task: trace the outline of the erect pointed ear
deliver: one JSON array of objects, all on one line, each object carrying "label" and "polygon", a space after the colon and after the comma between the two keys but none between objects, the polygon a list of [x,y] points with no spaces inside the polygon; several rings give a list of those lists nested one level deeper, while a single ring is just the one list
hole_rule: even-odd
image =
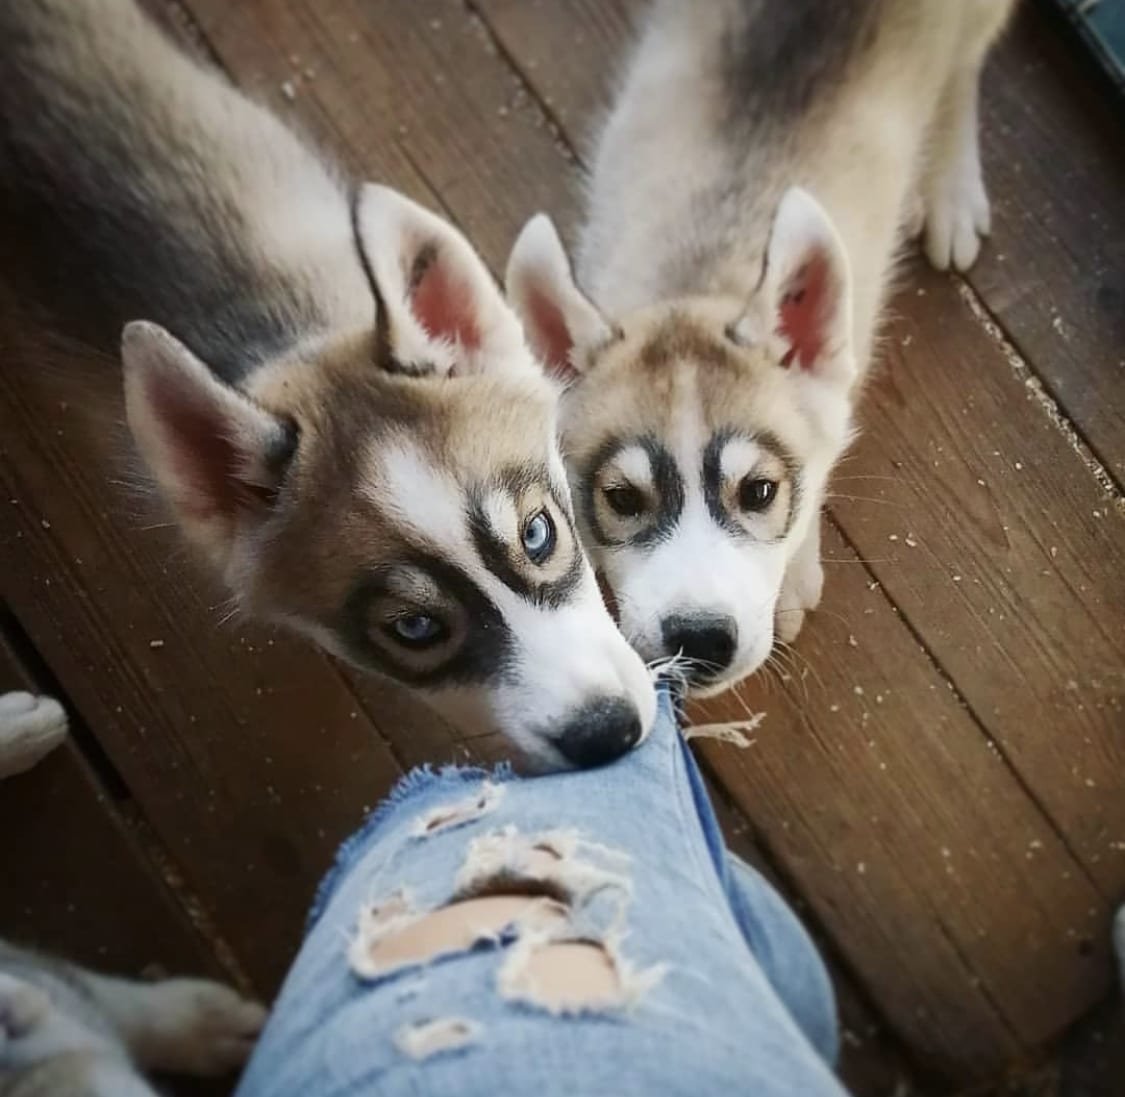
[{"label": "erect pointed ear", "polygon": [[125,326],[122,342],[127,420],[141,455],[186,535],[204,546],[217,564],[224,565],[237,532],[268,514],[297,441],[296,426],[262,409],[241,393],[219,381],[203,363],[163,328],[148,322],[132,322]]},{"label": "erect pointed ear", "polygon": [[809,193],[795,186],[785,193],[778,205],[768,245],[765,272],[759,295],[772,331],[783,340],[785,347],[783,365],[848,381],[855,372],[851,335],[851,273],[844,247],[826,212]]},{"label": "erect pointed ear", "polygon": [[376,329],[379,364],[388,370],[414,375],[472,373],[528,367],[528,354],[519,323],[483,262],[463,235],[441,218],[389,187],[366,183],[358,199],[357,224],[360,241],[373,280],[379,306]]},{"label": "erect pointed ear", "polygon": [[614,329],[576,285],[568,258],[552,221],[546,214],[539,213],[530,219],[515,242],[508,262],[505,281],[508,298],[522,321],[533,350],[551,372],[566,379],[583,369],[583,351],[602,344],[615,337]]}]

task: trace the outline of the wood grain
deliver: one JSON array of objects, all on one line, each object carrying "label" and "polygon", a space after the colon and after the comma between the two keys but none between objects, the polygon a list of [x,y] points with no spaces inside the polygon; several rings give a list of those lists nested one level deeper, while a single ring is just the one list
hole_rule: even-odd
[{"label": "wood grain", "polygon": [[1028,3],[987,69],[982,98],[982,151],[993,208],[993,236],[967,278],[1120,486],[1125,483],[1125,145],[1121,118],[1083,55],[1076,54],[1043,13]]},{"label": "wood grain", "polygon": [[[133,976],[157,969],[167,973],[224,975],[216,957],[201,939],[119,816],[112,795],[94,773],[73,738],[30,771],[4,780],[0,789],[0,831],[4,836],[3,900],[0,904],[0,937],[51,952],[96,969]],[[44,692],[44,686],[27,668],[8,641],[6,622],[0,612],[0,694],[15,689]]]}]

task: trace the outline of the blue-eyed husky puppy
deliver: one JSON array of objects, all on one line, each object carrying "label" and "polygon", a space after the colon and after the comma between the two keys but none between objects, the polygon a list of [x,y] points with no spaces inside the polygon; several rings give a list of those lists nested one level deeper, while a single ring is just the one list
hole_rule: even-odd
[{"label": "blue-eyed husky puppy", "polygon": [[385,187],[348,185],[266,111],[175,49],[130,0],[5,0],[0,11],[0,255],[19,289],[30,288],[84,339],[122,349],[128,421],[142,457],[179,524],[249,612],[289,624],[352,662],[410,685],[456,722],[499,728],[544,767],[597,764],[630,749],[646,732],[656,711],[649,675],[609,617],[574,531],[570,496],[556,437],[557,390],[539,371],[515,317],[468,242],[446,222]]}]

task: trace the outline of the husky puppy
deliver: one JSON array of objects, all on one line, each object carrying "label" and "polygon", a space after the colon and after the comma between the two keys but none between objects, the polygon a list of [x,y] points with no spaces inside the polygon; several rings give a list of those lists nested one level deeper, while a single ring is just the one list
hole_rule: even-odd
[{"label": "husky puppy", "polygon": [[389,188],[346,183],[266,111],[176,50],[130,0],[13,0],[0,5],[0,252],[19,289],[28,288],[74,335],[122,353],[128,423],[148,469],[184,533],[197,545],[248,612],[293,626],[346,660],[410,685],[456,722],[501,730],[545,767],[597,764],[628,750],[647,732],[656,711],[650,677],[607,613],[575,533],[568,485],[556,438],[558,389],[541,374],[515,317],[469,243],[447,223]]},{"label": "husky puppy", "polygon": [[[243,1065],[264,1022],[265,1010],[227,987],[201,979],[171,979],[149,984],[98,975],[66,963],[0,942],[0,1097],[156,1097],[138,1070],[154,1070],[206,1075],[224,1074]],[[23,772],[66,738],[66,716],[55,700],[18,692],[0,695],[0,777]]]},{"label": "husky puppy", "polygon": [[717,692],[756,669],[769,656],[775,633],[790,640],[820,599],[819,514],[829,473],[853,436],[853,407],[867,368],[896,245],[921,193],[928,253],[937,266],[969,266],[989,225],[977,146],[978,75],[985,53],[1004,23],[1013,0],[658,0],[635,50],[598,146],[575,278],[548,218],[532,218],[514,247],[507,272],[507,289],[535,348],[570,385],[563,406],[564,443],[584,539],[617,600],[623,631],[648,660],[682,653],[691,663],[697,693]]}]

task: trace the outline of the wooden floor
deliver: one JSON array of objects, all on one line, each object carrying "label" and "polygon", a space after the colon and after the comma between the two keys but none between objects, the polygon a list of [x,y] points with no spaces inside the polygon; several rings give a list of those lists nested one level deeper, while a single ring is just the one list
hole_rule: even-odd
[{"label": "wooden floor", "polygon": [[[762,678],[707,711],[768,713],[752,748],[703,747],[732,841],[762,862],[799,904],[830,954],[846,1009],[847,1075],[861,1094],[952,1093],[1014,1077],[1014,1092],[1116,1094],[1104,1040],[1097,1070],[1065,1065],[1057,1038],[1109,993],[1108,923],[1125,886],[1125,139],[1088,71],[1036,9],[1025,12],[989,68],[984,97],[984,150],[996,227],[979,264],[965,281],[907,266],[863,416],[864,436],[839,471],[826,519],[827,593],[786,674]],[[72,745],[0,792],[0,930],[114,969],[222,969],[270,994],[298,943],[304,910],[336,844],[411,763],[493,753],[496,743],[460,743],[403,697],[268,629],[217,622],[222,595],[197,577],[168,529],[143,529],[106,453],[108,436],[52,387],[6,366],[0,373],[0,594],[4,600],[0,688],[29,679],[63,694],[79,721]],[[390,183],[445,212],[472,235],[496,270],[525,218],[542,207],[574,229],[590,131],[641,0],[183,0],[149,0],[175,34],[367,176]],[[0,317],[5,359],[33,361],[44,352],[37,332],[6,303]]]}]

